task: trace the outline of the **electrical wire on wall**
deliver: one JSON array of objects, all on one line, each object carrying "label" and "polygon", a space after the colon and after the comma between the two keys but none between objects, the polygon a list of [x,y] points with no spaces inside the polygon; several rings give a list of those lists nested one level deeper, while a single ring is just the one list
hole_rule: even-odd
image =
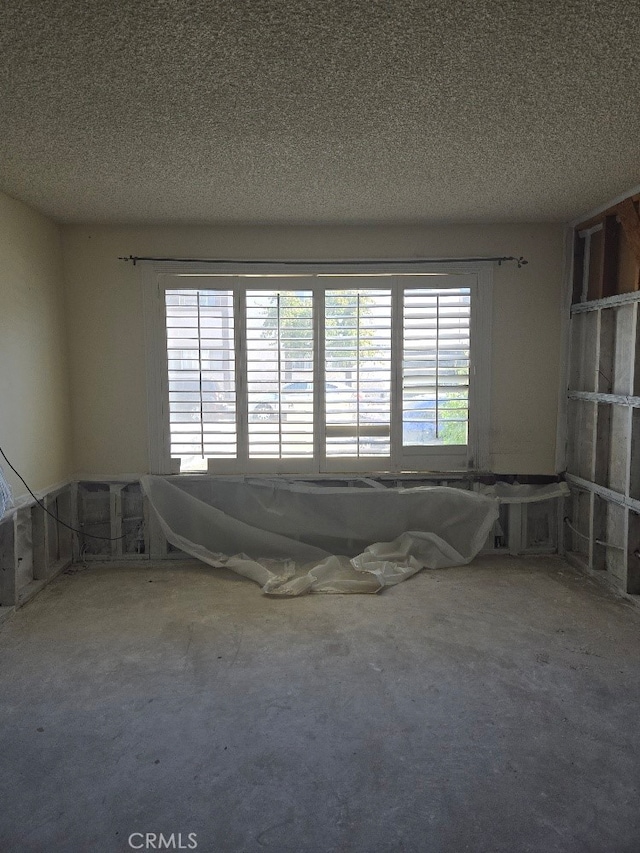
[{"label": "electrical wire on wall", "polygon": [[[0,453],[8,466],[20,480],[34,500],[43,510],[47,514],[62,526],[83,537],[107,541],[117,541],[125,538],[126,534],[115,537],[100,536],[93,534],[87,533],[68,524],[53,513],[44,505],[43,501],[36,496],[22,476],[12,464],[7,457],[1,446]],[[0,518],[10,502],[11,496],[7,483],[7,488],[8,500],[3,504],[0,497]],[[2,492],[2,484],[3,478],[0,471],[0,492]]]},{"label": "electrical wire on wall", "polygon": [[[575,527],[573,525],[569,517],[565,515],[563,521],[572,532],[585,540],[590,541],[590,536],[583,533]],[[594,542],[599,545],[608,548],[621,551],[626,553],[627,549],[623,546],[622,546],[607,542],[601,539],[595,539]],[[633,555],[640,558],[640,549],[633,552]]]}]

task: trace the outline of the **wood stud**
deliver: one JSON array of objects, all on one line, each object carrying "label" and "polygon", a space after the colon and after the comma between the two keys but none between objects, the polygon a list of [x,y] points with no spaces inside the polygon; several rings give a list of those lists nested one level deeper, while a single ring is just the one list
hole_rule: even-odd
[{"label": "wood stud", "polygon": [[640,218],[636,206],[631,199],[627,199],[617,206],[616,211],[618,218],[623,229],[628,242],[638,263],[640,263]]}]

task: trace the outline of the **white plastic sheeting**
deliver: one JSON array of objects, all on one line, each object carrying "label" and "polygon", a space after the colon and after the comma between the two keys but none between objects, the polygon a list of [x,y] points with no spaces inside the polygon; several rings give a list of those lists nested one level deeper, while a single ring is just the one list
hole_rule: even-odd
[{"label": "white plastic sheeting", "polygon": [[504,482],[498,482],[493,486],[482,486],[481,490],[483,494],[496,497],[500,503],[509,504],[523,504],[544,501],[567,496],[571,493],[566,482],[551,483],[546,485],[524,484],[511,484]]},{"label": "white plastic sheeting", "polygon": [[11,490],[3,472],[2,467],[0,467],[0,520],[4,514],[13,504],[13,499]]},{"label": "white plastic sheeting", "polygon": [[240,478],[168,478],[147,475],[140,480],[169,543],[212,566],[228,568],[260,584],[264,593],[289,597],[306,593],[373,593],[408,578],[423,568],[441,568],[469,563],[484,545],[498,514],[498,501],[493,497],[450,487],[383,488],[359,487],[337,487],[272,480],[248,480]]}]

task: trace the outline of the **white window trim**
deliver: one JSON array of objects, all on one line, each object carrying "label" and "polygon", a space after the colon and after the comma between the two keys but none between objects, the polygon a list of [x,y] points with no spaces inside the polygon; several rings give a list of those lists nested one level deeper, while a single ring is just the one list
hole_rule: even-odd
[{"label": "white window trim", "polygon": [[[213,266],[196,262],[157,261],[140,263],[143,286],[144,321],[147,380],[149,471],[159,474],[179,473],[179,462],[170,458],[170,445],[168,399],[168,372],[163,291],[175,286],[175,274],[198,276],[264,274],[283,276],[294,274],[323,274],[338,277],[342,274],[393,273],[435,273],[468,276],[471,280],[461,285],[471,289],[469,402],[469,427],[466,464],[461,469],[459,452],[443,446],[392,456],[390,464],[379,468],[380,472],[436,471],[443,472],[489,471],[490,450],[492,285],[492,265],[486,262],[428,263],[388,262],[388,266],[351,262],[342,270],[334,263],[262,264],[258,267],[249,263],[217,264]],[[216,460],[209,470],[218,473],[257,473],[318,474],[322,471],[328,473],[375,473],[375,459],[342,459],[323,464],[323,427],[319,410],[315,420],[316,458],[310,465],[308,460],[298,460],[295,473],[291,471],[291,463],[283,460],[267,460],[256,465],[246,463],[241,471],[239,461]],[[323,340],[322,317],[316,319],[316,369],[321,370]],[[239,363],[238,379],[241,384],[246,380],[246,353],[242,346],[236,353]],[[238,447],[244,446],[246,424],[238,418]],[[401,370],[400,354],[396,353],[392,362],[397,370]],[[250,287],[271,286],[254,278]],[[394,311],[396,322],[402,322],[401,313]],[[239,296],[235,295],[234,310],[239,308]],[[236,390],[243,397],[244,388]]]}]

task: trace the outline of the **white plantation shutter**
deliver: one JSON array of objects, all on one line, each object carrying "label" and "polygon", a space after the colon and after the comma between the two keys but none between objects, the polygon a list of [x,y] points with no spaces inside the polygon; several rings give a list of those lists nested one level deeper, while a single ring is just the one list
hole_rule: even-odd
[{"label": "white plantation shutter", "polygon": [[313,328],[313,304],[311,291],[292,291],[246,290],[246,328],[248,415],[248,459],[285,459],[291,457],[313,457],[314,447],[313,420],[314,395]]},{"label": "white plantation shutter", "polygon": [[403,369],[402,378],[403,444],[411,445],[466,444],[469,400],[470,292],[468,288],[443,289],[407,289],[404,293],[403,328]]},{"label": "white plantation shutter", "polygon": [[169,420],[171,444],[171,455],[182,459],[181,470],[206,470],[206,459],[211,458],[235,458],[237,453],[236,404],[233,296],[231,290],[166,290],[165,298],[168,374]]},{"label": "white plantation shutter", "polygon": [[[439,272],[371,275],[364,273],[271,275],[253,272],[236,275],[166,275],[177,286],[155,291],[164,293],[158,314],[164,321],[161,346],[166,346],[167,374],[163,376],[162,408],[158,410],[159,436],[168,435],[159,468],[167,472],[170,458],[179,458],[181,471],[317,473],[393,471],[461,471],[482,456],[478,412],[484,436],[488,435],[487,381],[490,346],[490,302],[481,292],[476,274]],[[473,384],[470,361],[472,329],[474,343]]]},{"label": "white plantation shutter", "polygon": [[351,290],[338,289],[325,292],[325,428],[327,457],[390,456],[391,401],[391,312],[392,298],[390,289],[365,289]]}]

